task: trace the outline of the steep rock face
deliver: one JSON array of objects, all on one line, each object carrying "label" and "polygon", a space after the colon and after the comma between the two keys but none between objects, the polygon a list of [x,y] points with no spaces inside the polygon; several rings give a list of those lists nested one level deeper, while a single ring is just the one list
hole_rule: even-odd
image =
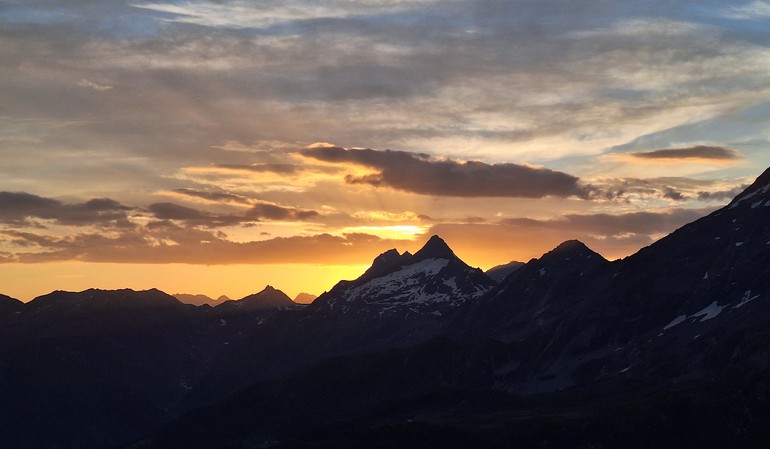
[{"label": "steep rock face", "polygon": [[380,318],[416,314],[442,316],[456,309],[465,302],[479,298],[493,287],[494,283],[481,270],[472,268],[459,259],[440,237],[434,235],[414,256],[408,253],[400,254],[394,249],[378,256],[370,269],[355,281],[342,282],[316,300],[311,308],[313,312],[328,316],[338,314],[348,314]]}]

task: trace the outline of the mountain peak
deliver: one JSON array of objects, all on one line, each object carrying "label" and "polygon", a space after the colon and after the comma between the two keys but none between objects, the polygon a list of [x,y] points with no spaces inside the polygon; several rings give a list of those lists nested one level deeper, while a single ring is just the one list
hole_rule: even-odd
[{"label": "mountain peak", "polygon": [[456,258],[455,254],[442,238],[437,235],[433,235],[419,251],[413,256],[419,260],[431,258],[442,259],[451,259]]},{"label": "mountain peak", "polygon": [[565,241],[558,245],[552,252],[572,252],[577,251],[590,250],[584,243],[578,240],[574,239]]},{"label": "mountain peak", "polygon": [[257,293],[249,295],[238,300],[229,300],[217,305],[216,308],[222,311],[231,311],[235,310],[250,311],[254,311],[293,306],[294,302],[285,293],[277,289],[268,284],[263,290]]},{"label": "mountain peak", "polygon": [[358,279],[369,279],[383,275],[393,270],[398,268],[409,261],[412,256],[407,252],[401,254],[395,249],[391,249],[382,253],[374,259],[371,267]]},{"label": "mountain peak", "polygon": [[280,302],[284,302],[288,301],[291,302],[291,299],[282,291],[277,289],[270,285],[266,285],[264,289],[257,293],[244,297],[239,301],[264,300],[271,301],[276,300]]},{"label": "mountain peak", "polygon": [[598,261],[607,261],[601,255],[592,250],[579,240],[567,240],[542,256],[539,260],[542,263],[557,263],[557,261],[568,260],[576,261],[583,259],[592,259]]}]

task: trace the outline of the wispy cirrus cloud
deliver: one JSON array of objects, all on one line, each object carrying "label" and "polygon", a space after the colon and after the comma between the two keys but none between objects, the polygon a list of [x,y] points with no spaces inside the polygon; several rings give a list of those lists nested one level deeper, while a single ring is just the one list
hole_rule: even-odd
[{"label": "wispy cirrus cloud", "polygon": [[366,14],[394,12],[407,9],[412,5],[434,3],[424,0],[399,0],[386,2],[376,1],[328,0],[313,1],[289,0],[285,1],[251,2],[241,1],[222,2],[202,1],[192,3],[144,2],[132,3],[134,7],[167,14],[164,21],[213,27],[236,28],[234,29],[267,27],[279,24],[319,19],[344,19]]},{"label": "wispy cirrus cloud", "polygon": [[724,8],[721,12],[721,16],[729,19],[746,20],[761,20],[770,18],[770,3],[761,0],[757,0],[740,6],[731,6]]}]

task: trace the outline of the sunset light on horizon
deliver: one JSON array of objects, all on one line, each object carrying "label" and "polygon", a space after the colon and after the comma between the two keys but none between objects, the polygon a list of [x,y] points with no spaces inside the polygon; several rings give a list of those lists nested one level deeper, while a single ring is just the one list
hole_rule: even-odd
[{"label": "sunset light on horizon", "polygon": [[414,253],[433,235],[440,235],[465,263],[486,270],[496,265],[538,257],[566,240],[577,239],[609,260],[625,257],[728,203],[770,165],[770,3],[764,1],[588,2],[428,0],[370,1],[107,1],[64,2],[22,1],[0,2],[0,292],[27,301],[53,290],[134,288],[238,298],[272,285],[293,297],[302,292],[318,295],[342,280],[361,276],[378,254],[393,248]]}]

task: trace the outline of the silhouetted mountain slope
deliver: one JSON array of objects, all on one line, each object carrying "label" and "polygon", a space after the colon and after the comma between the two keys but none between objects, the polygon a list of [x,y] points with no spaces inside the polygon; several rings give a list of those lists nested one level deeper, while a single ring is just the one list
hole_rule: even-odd
[{"label": "silhouetted mountain slope", "polygon": [[298,304],[309,304],[313,302],[317,297],[317,296],[309,293],[303,292],[301,292],[295,297],[293,301]]},{"label": "silhouetted mountain slope", "polygon": [[541,325],[548,315],[561,315],[574,306],[574,297],[585,283],[590,281],[591,276],[596,269],[609,263],[600,255],[594,252],[578,241],[572,240],[563,243],[538,259],[533,259],[504,279],[493,292],[471,305],[464,313],[468,318],[462,319],[461,332],[468,334],[478,333],[485,336],[493,336],[503,341],[521,338],[517,333],[532,328],[533,320]]},{"label": "silhouetted mountain slope", "polygon": [[190,304],[198,306],[207,305],[214,307],[223,303],[230,300],[226,295],[222,295],[215,299],[201,294],[184,294],[179,293],[172,295],[179,301],[186,304]]},{"label": "silhouetted mountain slope", "polygon": [[486,271],[485,274],[489,277],[496,282],[501,282],[509,275],[518,269],[525,265],[525,263],[517,261],[512,261],[505,264],[495,266]]},{"label": "silhouetted mountain slope", "polygon": [[[550,447],[766,447],[770,439],[770,302],[770,171],[726,207],[684,227],[623,261],[608,262],[578,241],[569,241],[517,270],[494,289],[459,308],[448,331],[451,338],[387,349],[360,342],[372,353],[355,357],[329,358],[281,380],[261,382],[238,393],[225,402],[199,411],[145,443],[149,445],[185,441],[187,429],[194,427],[200,445],[211,428],[216,438],[209,447],[257,447],[264,442],[282,448],[339,447]],[[387,294],[346,295],[372,282],[406,270],[413,257],[387,255],[375,277],[339,284],[314,311],[335,324],[353,316],[376,327],[372,312],[389,306]],[[314,328],[313,314],[301,318],[301,331]],[[226,426],[227,431],[207,426],[211,419]],[[286,422],[297,415],[303,418],[299,427]],[[318,341],[328,341],[332,334],[317,333]]]},{"label": "silhouetted mountain slope", "polygon": [[17,312],[23,307],[23,303],[16,299],[6,295],[0,294],[0,314]]},{"label": "silhouetted mountain slope", "polygon": [[464,263],[435,235],[414,255],[393,250],[383,253],[359,279],[341,282],[305,308],[285,308],[288,298],[271,288],[243,300],[229,312],[183,304],[161,291],[117,291],[53,292],[0,316],[0,446],[34,448],[96,448],[120,446],[155,432],[136,447],[357,447],[536,447],[577,448],[600,447],[767,447],[770,437],[770,228],[770,170],[724,208],[684,227],[628,258],[610,263],[578,241],[569,241],[514,271],[498,284]]},{"label": "silhouetted mountain slope", "polygon": [[414,417],[408,410],[400,409],[404,403],[416,403],[441,397],[445,405],[462,398],[462,391],[475,393],[466,397],[475,402],[494,403],[495,397],[484,389],[491,377],[493,348],[486,353],[468,348],[445,338],[436,338],[409,348],[394,349],[365,355],[331,358],[280,379],[257,383],[218,405],[205,408],[178,421],[155,437],[133,447],[138,448],[206,448],[235,447],[247,440],[256,447],[299,436],[345,427],[364,418],[393,413],[396,406],[402,421]]},{"label": "silhouetted mountain slope", "polygon": [[23,306],[19,313],[0,316],[0,447],[17,448],[99,448],[120,446],[167,422],[176,415],[180,401],[209,367],[212,359],[230,343],[235,342],[265,317],[246,313],[224,319],[210,309],[181,304],[174,298],[157,290],[140,291],[120,290],[87,290],[83,292],[56,292],[39,297]]},{"label": "silhouetted mountain slope", "polygon": [[[718,342],[730,335],[730,341],[745,341],[731,347],[738,352],[760,331],[760,323],[770,319],[770,307],[760,299],[770,296],[770,212],[767,195],[770,186],[767,171],[730,205],[680,229],[634,255],[617,262],[591,264],[597,257],[583,250],[583,261],[573,270],[564,271],[527,264],[505,280],[497,291],[484,298],[459,318],[455,329],[467,338],[490,338],[509,343],[513,362],[498,372],[498,384],[511,391],[526,392],[550,391],[616,376],[648,379],[653,382],[673,381],[684,375],[701,378],[716,369],[706,362],[711,350],[703,342]],[[558,278],[546,279],[553,272],[559,273]],[[539,282],[541,275],[548,282]]]},{"label": "silhouetted mountain slope", "polygon": [[246,311],[259,311],[272,309],[276,309],[282,307],[297,307],[297,305],[283,292],[268,285],[261,291],[237,300],[230,300],[220,304],[215,307],[216,311],[222,313],[228,313]]},{"label": "silhouetted mountain slope", "polygon": [[481,270],[470,267],[457,257],[442,239],[434,235],[416,255],[391,250],[377,257],[371,268],[356,280],[340,282],[309,305],[302,314],[290,315],[265,323],[220,357],[200,388],[196,388],[189,397],[188,406],[192,407],[212,402],[258,380],[268,379],[301,368],[324,358],[411,345],[425,341],[440,333],[460,306],[485,294],[495,285]]}]

